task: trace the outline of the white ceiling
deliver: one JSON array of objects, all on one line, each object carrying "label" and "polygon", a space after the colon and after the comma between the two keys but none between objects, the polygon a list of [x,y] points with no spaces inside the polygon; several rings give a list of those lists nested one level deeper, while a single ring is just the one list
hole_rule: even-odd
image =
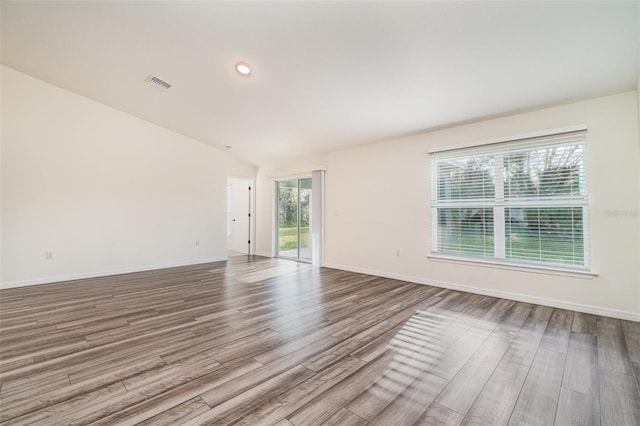
[{"label": "white ceiling", "polygon": [[[257,163],[327,151],[480,118],[634,89],[639,75],[639,2],[489,2],[132,2],[1,2],[2,63],[18,70],[222,149],[229,144],[238,155]],[[161,91],[143,82],[152,73],[174,85],[169,91]],[[241,78],[232,69],[238,60],[252,64],[253,77]]]}]

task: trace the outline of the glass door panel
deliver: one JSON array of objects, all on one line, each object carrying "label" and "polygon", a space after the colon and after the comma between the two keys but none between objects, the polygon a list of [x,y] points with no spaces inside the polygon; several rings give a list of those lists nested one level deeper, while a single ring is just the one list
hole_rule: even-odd
[{"label": "glass door panel", "polygon": [[277,222],[278,228],[278,256],[298,259],[298,243],[299,239],[298,230],[298,178],[293,180],[277,181],[278,211],[278,218]]},{"label": "glass door panel", "polygon": [[277,181],[277,234],[278,238],[277,251],[277,256],[281,257],[310,262],[312,258],[311,229],[312,178],[302,178],[281,181]]}]

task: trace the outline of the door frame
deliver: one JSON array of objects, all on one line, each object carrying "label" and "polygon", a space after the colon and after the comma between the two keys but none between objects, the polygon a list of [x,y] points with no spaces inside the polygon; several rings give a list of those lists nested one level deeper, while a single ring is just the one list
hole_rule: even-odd
[{"label": "door frame", "polygon": [[[274,257],[289,260],[306,263],[313,263],[313,249],[312,252],[311,259],[301,257],[301,219],[300,196],[300,190],[301,188],[300,181],[304,179],[309,179],[313,183],[312,175],[308,174],[302,174],[304,175],[292,176],[284,178],[279,178],[274,180],[274,190],[275,200],[274,204],[275,208],[274,221],[274,242],[273,247],[275,255]],[[296,179],[297,185],[297,207],[296,211],[297,237],[297,253],[296,257],[289,257],[280,255],[279,230],[279,182],[288,181],[292,181]],[[309,248],[312,249],[312,237],[311,220],[309,226]],[[313,194],[310,193],[311,203],[313,203]]]},{"label": "door frame", "polygon": [[[256,228],[255,219],[255,181],[253,177],[234,175],[227,175],[227,185],[233,179],[242,180],[248,182],[248,234],[247,255],[255,254],[256,247],[255,240],[255,232]],[[230,226],[229,220],[231,219],[229,215],[230,209],[229,185],[227,187],[228,194],[227,199],[228,204],[227,207],[227,226]],[[232,251],[232,247],[227,244],[227,249]]]}]

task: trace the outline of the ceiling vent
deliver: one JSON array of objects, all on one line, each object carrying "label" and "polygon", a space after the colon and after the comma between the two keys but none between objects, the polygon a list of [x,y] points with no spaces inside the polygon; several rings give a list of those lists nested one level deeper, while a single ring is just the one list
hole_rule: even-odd
[{"label": "ceiling vent", "polygon": [[145,80],[147,82],[152,85],[165,90],[169,89],[172,85],[169,83],[153,75],[149,75]]}]

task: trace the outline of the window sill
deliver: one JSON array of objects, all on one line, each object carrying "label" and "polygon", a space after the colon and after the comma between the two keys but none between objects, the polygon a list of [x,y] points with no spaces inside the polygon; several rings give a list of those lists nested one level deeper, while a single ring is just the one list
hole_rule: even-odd
[{"label": "window sill", "polygon": [[523,264],[519,263],[503,262],[496,260],[476,259],[465,257],[446,255],[435,253],[430,253],[426,258],[436,261],[451,263],[466,264],[483,267],[510,270],[534,273],[591,279],[599,274],[589,270],[583,270],[553,266]]}]

